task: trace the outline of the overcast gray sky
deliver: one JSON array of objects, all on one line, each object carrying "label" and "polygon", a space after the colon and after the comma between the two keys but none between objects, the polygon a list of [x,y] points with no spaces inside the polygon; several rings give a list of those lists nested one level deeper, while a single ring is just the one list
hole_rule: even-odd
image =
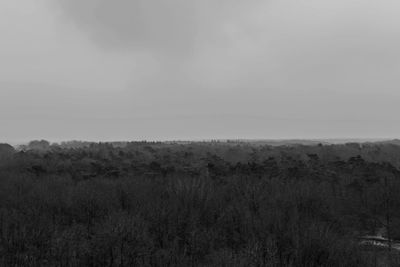
[{"label": "overcast gray sky", "polygon": [[400,30],[400,1],[394,0],[172,0],[0,0],[0,141],[14,142],[42,138],[55,141],[72,139],[97,140],[248,138],[339,138],[345,137],[374,138],[400,136]]}]

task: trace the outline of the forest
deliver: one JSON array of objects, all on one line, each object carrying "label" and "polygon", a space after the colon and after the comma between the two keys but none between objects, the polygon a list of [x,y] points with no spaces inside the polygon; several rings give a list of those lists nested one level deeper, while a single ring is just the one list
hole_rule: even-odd
[{"label": "forest", "polygon": [[[273,145],[238,141],[180,142],[119,142],[99,143],[75,141],[51,144],[43,140],[16,147],[0,144],[0,266],[231,266],[400,266],[398,241],[400,237],[400,145],[397,141],[369,143]],[[366,236],[374,236],[386,241],[385,246],[359,241]]]}]

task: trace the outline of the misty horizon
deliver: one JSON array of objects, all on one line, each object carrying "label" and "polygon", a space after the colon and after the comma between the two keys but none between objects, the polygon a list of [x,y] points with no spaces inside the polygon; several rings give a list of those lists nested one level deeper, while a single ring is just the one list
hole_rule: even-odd
[{"label": "misty horizon", "polygon": [[164,143],[199,143],[222,142],[220,143],[229,142],[235,142],[243,144],[247,143],[250,144],[279,145],[316,145],[319,143],[325,145],[331,145],[355,143],[366,143],[393,142],[397,142],[400,140],[396,138],[324,138],[304,139],[300,138],[286,139],[281,139],[277,138],[273,139],[265,139],[261,138],[249,139],[238,138],[234,139],[170,139],[148,140],[144,139],[140,140],[84,140],[75,139],[67,140],[45,139],[38,138],[38,139],[19,141],[5,141],[0,143],[7,144],[17,147],[28,145],[33,142],[40,142],[44,141],[49,143],[49,145],[56,145],[72,143],[76,142],[79,143],[129,143],[133,142]]},{"label": "misty horizon", "polygon": [[393,0],[246,0],[0,0],[0,266],[178,266],[267,266],[271,267],[316,266],[400,266],[400,41],[400,2]]}]

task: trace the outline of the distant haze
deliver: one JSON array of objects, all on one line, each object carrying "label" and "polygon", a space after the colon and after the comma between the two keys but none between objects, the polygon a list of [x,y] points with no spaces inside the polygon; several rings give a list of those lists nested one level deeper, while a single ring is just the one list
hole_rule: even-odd
[{"label": "distant haze", "polygon": [[19,142],[33,139],[66,140],[130,140],[217,139],[259,139],[384,138],[400,137],[400,2],[392,0],[264,0],[168,0],[0,0],[0,142]]}]

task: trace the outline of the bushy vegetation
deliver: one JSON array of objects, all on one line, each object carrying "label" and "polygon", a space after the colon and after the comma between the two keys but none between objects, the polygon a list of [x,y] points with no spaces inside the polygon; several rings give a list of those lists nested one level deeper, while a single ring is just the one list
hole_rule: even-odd
[{"label": "bushy vegetation", "polygon": [[[33,147],[25,146],[23,151],[12,151],[7,145],[0,146],[0,266],[373,266],[383,260],[381,255],[360,246],[357,238],[383,228],[390,239],[400,239],[400,147],[390,144],[291,146],[276,147],[237,142],[176,144],[136,142],[130,143],[68,143],[51,145],[45,142],[35,142]],[[395,267],[396,255],[385,254],[384,265],[392,261]]]}]

